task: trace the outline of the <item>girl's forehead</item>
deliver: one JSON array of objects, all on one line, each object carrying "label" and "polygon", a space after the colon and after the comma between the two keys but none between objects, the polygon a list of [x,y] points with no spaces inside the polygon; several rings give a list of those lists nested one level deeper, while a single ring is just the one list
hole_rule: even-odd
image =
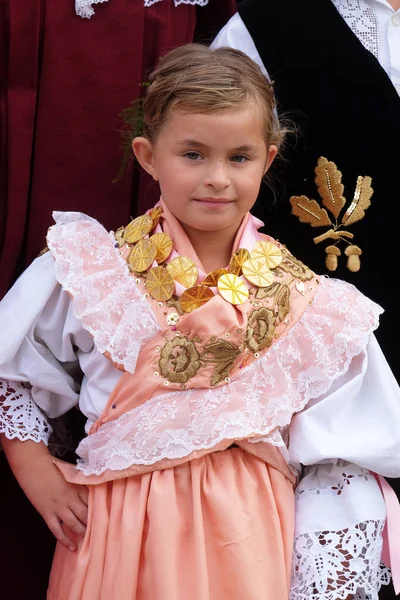
[{"label": "girl's forehead", "polygon": [[167,122],[161,133],[161,137],[172,136],[184,140],[190,139],[207,140],[214,140],[222,135],[230,139],[237,137],[264,137],[264,133],[265,129],[260,109],[254,109],[254,106],[246,106],[244,107],[223,109],[211,112],[191,112],[178,109],[172,110],[170,114]]}]

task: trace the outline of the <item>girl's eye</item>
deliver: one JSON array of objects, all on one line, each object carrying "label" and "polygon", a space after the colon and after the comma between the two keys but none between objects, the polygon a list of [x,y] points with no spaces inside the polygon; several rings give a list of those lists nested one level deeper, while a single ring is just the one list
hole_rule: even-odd
[{"label": "girl's eye", "polygon": [[201,155],[197,152],[193,151],[191,151],[184,154],[184,156],[190,160],[197,160],[201,159]]},{"label": "girl's eye", "polygon": [[231,157],[231,161],[240,164],[245,162],[249,160],[246,156],[242,155],[236,155]]}]

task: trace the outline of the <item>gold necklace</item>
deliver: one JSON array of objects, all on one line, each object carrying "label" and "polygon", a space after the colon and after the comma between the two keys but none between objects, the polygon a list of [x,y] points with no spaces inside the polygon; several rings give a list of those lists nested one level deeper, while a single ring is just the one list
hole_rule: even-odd
[{"label": "gold necklace", "polygon": [[[273,270],[279,266],[283,259],[283,252],[275,243],[264,241],[258,241],[251,252],[241,247],[232,255],[228,269],[218,269],[209,273],[201,283],[197,284],[199,273],[197,266],[191,258],[179,256],[166,263],[173,249],[173,239],[166,233],[152,233],[159,222],[163,211],[161,207],[155,207],[151,213],[137,217],[126,227],[119,228],[115,233],[116,246],[130,251],[125,257],[129,268],[136,276],[144,278],[147,291],[151,297],[160,302],[168,302],[174,295],[176,281],[186,288],[178,300],[179,306],[183,312],[189,313],[203,305],[213,298],[215,294],[212,288],[228,302],[233,305],[245,304],[249,297],[249,288],[246,281],[258,288],[265,288],[273,284],[274,280]],[[158,266],[152,267],[155,260]]]}]

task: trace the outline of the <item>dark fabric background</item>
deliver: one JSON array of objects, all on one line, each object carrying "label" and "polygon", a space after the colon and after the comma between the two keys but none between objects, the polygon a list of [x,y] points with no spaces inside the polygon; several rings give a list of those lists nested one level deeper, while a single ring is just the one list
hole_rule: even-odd
[{"label": "dark fabric background", "polygon": [[[145,10],[143,0],[113,0],[95,6],[95,15],[89,20],[76,17],[73,0],[0,0],[0,299],[19,274],[35,257],[45,245],[45,234],[52,221],[52,210],[74,210],[88,213],[111,229],[126,223],[138,211],[143,211],[158,199],[158,188],[138,172],[128,173],[119,183],[113,183],[121,162],[118,114],[138,96],[141,83],[160,56],[173,47],[192,41],[195,35],[201,41],[209,41],[235,11],[234,0],[213,0],[205,7],[182,5],[175,8],[172,0],[164,0]],[[2,517],[0,540],[0,597],[9,600],[44,600],[54,543],[44,523],[25,498],[11,474],[4,456],[0,451],[0,513]]]}]

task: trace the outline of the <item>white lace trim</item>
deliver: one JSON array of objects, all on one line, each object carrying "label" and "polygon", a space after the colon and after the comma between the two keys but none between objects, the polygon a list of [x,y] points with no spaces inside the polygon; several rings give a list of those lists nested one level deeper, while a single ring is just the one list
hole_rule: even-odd
[{"label": "white lace trim", "polygon": [[302,534],[295,538],[293,556],[292,581],[290,600],[346,600],[350,596],[359,599],[378,600],[378,593],[382,585],[390,583],[390,570],[381,566],[382,536],[385,521],[365,521],[340,531],[320,531]]},{"label": "white lace trim", "polygon": [[114,237],[103,228],[98,222],[79,213],[53,213],[57,224],[50,228],[47,239],[49,247],[55,258],[55,276],[64,289],[72,295],[72,310],[82,325],[93,337],[96,348],[101,353],[108,352],[113,362],[123,365],[127,371],[134,372],[138,355],[141,345],[161,330],[150,306],[138,288],[133,277],[131,277],[127,266],[114,245]]},{"label": "white lace trim", "polygon": [[52,429],[45,416],[32,399],[30,389],[20,383],[16,382],[5,381],[0,379],[0,433],[4,434],[9,439],[18,439],[22,441],[30,440],[38,443],[43,441],[47,446]]},{"label": "white lace trim", "polygon": [[331,0],[340,14],[350,28],[367,50],[369,50],[379,61],[379,25],[378,20],[370,0]]},{"label": "white lace trim", "polygon": [[[229,440],[270,436],[275,431],[288,425],[294,413],[303,409],[309,401],[327,392],[334,381],[348,370],[351,360],[365,349],[370,334],[376,329],[382,309],[366,298],[345,282],[323,278],[313,304],[291,330],[257,361],[241,371],[241,375],[224,386],[207,390],[193,389],[166,393],[152,399],[100,427],[98,431],[82,441],[77,450],[79,456],[78,467],[86,475],[102,473],[108,469],[123,470],[134,464],[152,465],[163,459],[176,459],[185,457],[200,449],[210,449],[222,441]],[[280,445],[279,435],[273,437],[275,445]]]},{"label": "white lace trim", "polygon": [[[83,18],[90,18],[95,12],[92,5],[103,3],[109,0],[75,0],[75,10],[77,15]],[[208,4],[209,0],[174,0],[174,5],[177,6],[183,4],[205,6]],[[163,0],[144,0],[144,7],[149,7]]]}]

